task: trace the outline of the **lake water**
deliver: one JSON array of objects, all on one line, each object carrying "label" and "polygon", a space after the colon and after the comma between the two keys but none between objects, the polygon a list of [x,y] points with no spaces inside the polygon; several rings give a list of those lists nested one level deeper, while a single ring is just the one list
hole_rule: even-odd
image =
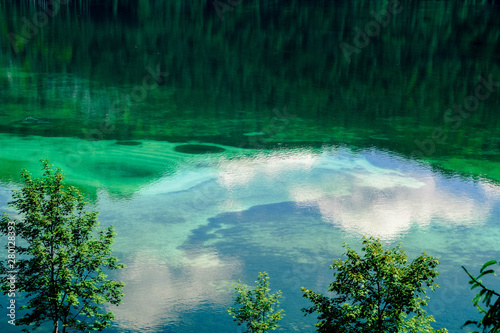
[{"label": "lake water", "polygon": [[[115,253],[128,267],[112,276],[126,282],[124,302],[115,310],[116,320],[108,332],[242,332],[225,311],[234,298],[232,286],[238,279],[253,285],[259,271],[269,272],[272,290],[283,290],[285,315],[278,332],[314,332],[315,317],[304,317],[300,309],[309,305],[301,296],[300,286],[324,292],[333,278],[327,266],[343,254],[343,241],[359,250],[363,235],[380,237],[388,247],[401,243],[411,259],[424,251],[440,260],[439,290],[430,294],[428,312],[436,317],[435,327],[458,333],[465,320],[477,318],[463,265],[476,274],[485,260],[498,259],[500,232],[500,6],[493,1],[436,2],[296,1],[250,1],[218,8],[211,1],[96,1],[65,4],[52,14],[50,3],[16,3],[0,0],[0,209],[14,213],[7,205],[12,190],[21,187],[19,173],[24,167],[39,176],[39,158],[47,158],[64,172],[68,183],[79,187],[99,214],[102,226],[116,225]],[[3,317],[0,324],[1,332],[20,332]]]}]

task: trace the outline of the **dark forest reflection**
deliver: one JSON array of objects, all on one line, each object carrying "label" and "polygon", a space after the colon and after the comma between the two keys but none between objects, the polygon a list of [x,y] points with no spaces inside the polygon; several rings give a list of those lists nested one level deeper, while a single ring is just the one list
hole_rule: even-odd
[{"label": "dark forest reflection", "polygon": [[[498,84],[489,87],[491,94],[477,105],[470,104],[474,112],[452,113],[454,104],[462,105],[480,83],[479,77],[500,82],[499,8],[489,2],[450,2],[418,1],[395,3],[352,1],[255,1],[242,3],[223,13],[209,1],[122,1],[83,1],[79,6],[65,5],[36,33],[22,40],[27,18],[32,24],[42,7],[2,0],[0,13],[1,41],[1,131],[10,133],[89,137],[95,129],[105,126],[104,137],[123,140],[144,139],[179,141],[196,140],[254,148],[283,144],[320,146],[324,143],[341,143],[358,147],[376,146],[406,155],[424,156],[446,168],[500,180],[500,176],[494,167],[498,161],[500,96]],[[360,47],[347,60],[339,46],[341,42]],[[21,122],[28,116],[43,119],[51,124],[34,124]],[[358,35],[358,28],[371,34],[367,45]],[[8,32],[16,34],[16,53],[8,36]],[[389,17],[385,15],[391,6],[397,8]],[[375,24],[377,16],[382,25]]]}]

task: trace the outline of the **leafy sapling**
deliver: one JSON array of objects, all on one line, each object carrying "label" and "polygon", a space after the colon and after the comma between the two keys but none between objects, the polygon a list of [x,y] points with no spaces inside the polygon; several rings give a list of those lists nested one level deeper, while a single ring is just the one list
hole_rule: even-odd
[{"label": "leafy sapling", "polygon": [[[367,333],[376,332],[435,332],[429,324],[435,320],[432,316],[427,315],[423,308],[427,303],[428,298],[424,297],[426,286],[433,290],[438,286],[433,282],[439,273],[434,269],[439,263],[436,258],[422,254],[408,264],[406,253],[398,246],[392,249],[384,249],[379,239],[365,237],[363,241],[363,257],[350,248],[348,244],[344,243],[347,259],[336,259],[330,267],[333,271],[334,280],[329,287],[329,291],[333,293],[333,297],[328,297],[302,287],[303,297],[309,299],[314,305],[302,310],[307,314],[318,313],[317,332]],[[436,332],[447,332],[446,328]]]},{"label": "leafy sapling", "polygon": [[284,317],[283,310],[276,310],[279,306],[279,299],[283,297],[281,291],[271,294],[269,284],[269,275],[265,271],[258,274],[255,289],[249,290],[240,280],[235,287],[236,300],[234,305],[240,308],[229,307],[227,311],[239,325],[246,324],[249,333],[264,333],[270,330],[275,330],[278,326],[278,321]]},{"label": "leafy sapling", "polygon": [[500,332],[500,293],[490,288],[486,287],[481,279],[486,276],[496,276],[495,271],[490,267],[494,265],[500,265],[500,263],[494,260],[490,260],[484,264],[480,270],[480,274],[476,277],[470,274],[464,266],[462,267],[471,280],[469,282],[471,285],[471,289],[479,288],[479,292],[473,297],[473,302],[476,307],[483,316],[479,321],[475,320],[469,320],[463,325],[465,326],[474,325],[482,329],[482,332],[496,333]]},{"label": "leafy sapling", "polygon": [[[12,279],[3,279],[0,285],[4,294],[10,297],[13,291],[25,297],[27,303],[20,307],[12,320],[11,324],[30,326],[22,331],[31,331],[47,322],[51,323],[54,333],[73,331],[85,331],[101,330],[109,326],[114,318],[113,313],[104,309],[106,303],[118,305],[121,301],[124,282],[108,279],[105,270],[121,269],[125,267],[116,257],[111,256],[115,234],[113,225],[104,230],[100,230],[96,212],[85,210],[86,203],[80,191],[74,187],[64,185],[64,177],[59,169],[54,172],[47,160],[41,160],[44,172],[41,178],[33,178],[28,171],[22,172],[24,188],[13,192],[13,201],[8,204],[19,212],[18,218],[14,219],[5,214],[0,221],[0,234],[6,235],[13,250],[9,250],[10,257],[0,267],[0,274],[8,274]],[[11,288],[14,281],[15,289]]]}]

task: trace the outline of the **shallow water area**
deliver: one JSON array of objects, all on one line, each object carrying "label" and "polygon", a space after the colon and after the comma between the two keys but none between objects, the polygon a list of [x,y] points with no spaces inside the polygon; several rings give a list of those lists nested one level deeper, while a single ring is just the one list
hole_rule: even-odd
[{"label": "shallow water area", "polygon": [[[251,283],[260,270],[270,273],[273,289],[281,289],[286,297],[283,306],[291,318],[282,325],[285,332],[311,330],[311,318],[301,319],[300,308],[308,305],[301,299],[300,286],[324,290],[330,281],[329,263],[343,253],[342,242],[346,242],[359,249],[362,235],[379,236],[388,247],[402,242],[410,258],[424,251],[441,259],[441,289],[432,294],[429,310],[442,326],[458,328],[464,322],[450,314],[452,301],[454,313],[470,313],[469,292],[460,265],[473,267],[494,255],[500,230],[497,221],[500,210],[500,188],[492,183],[434,172],[429,166],[375,149],[353,151],[344,147],[326,147],[319,149],[250,150],[227,147],[219,154],[184,154],[176,152],[176,144],[141,140],[141,145],[117,145],[112,141],[98,143],[103,151],[96,151],[77,164],[69,165],[68,152],[58,146],[78,145],[85,142],[78,139],[22,138],[26,156],[44,155],[64,170],[68,180],[91,193],[92,206],[99,210],[102,226],[114,224],[117,232],[116,253],[128,267],[114,276],[126,282],[124,302],[116,309],[116,331],[193,332],[201,320],[208,331],[232,331],[232,321],[224,312],[233,298],[231,284],[239,279]],[[5,209],[9,191],[20,186],[11,178],[11,182],[3,182],[0,193],[1,207]],[[3,156],[14,168],[24,163],[6,149]],[[34,158],[26,167],[35,171],[38,164]]]}]

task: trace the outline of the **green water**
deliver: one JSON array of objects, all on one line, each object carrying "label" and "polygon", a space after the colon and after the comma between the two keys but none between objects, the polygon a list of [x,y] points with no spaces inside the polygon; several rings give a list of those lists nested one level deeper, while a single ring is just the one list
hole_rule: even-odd
[{"label": "green water", "polygon": [[[47,158],[64,171],[68,182],[81,188],[101,214],[102,225],[115,224],[117,233],[116,253],[129,267],[117,276],[126,282],[126,294],[111,332],[240,332],[225,311],[232,299],[231,283],[239,279],[252,284],[260,270],[269,272],[273,289],[281,289],[285,294],[282,332],[313,332],[314,318],[304,318],[299,309],[308,305],[301,297],[300,286],[324,291],[331,280],[328,264],[341,255],[343,240],[359,249],[362,234],[380,236],[389,246],[402,242],[411,257],[425,251],[440,258],[440,290],[432,295],[429,310],[437,319],[436,326],[459,332],[464,321],[475,317],[466,277],[459,267],[463,264],[475,271],[487,260],[498,259],[500,203],[500,6],[493,1],[402,1],[399,5],[385,1],[245,1],[222,13],[209,1],[82,1],[63,5],[43,22],[43,13],[51,13],[47,3],[0,1],[0,209],[13,213],[7,206],[12,189],[20,187],[19,173],[23,167],[39,175],[39,158]],[[2,319],[0,331],[19,332]],[[369,33],[367,41],[359,38],[358,28]],[[343,53],[348,43],[355,52]]]}]

